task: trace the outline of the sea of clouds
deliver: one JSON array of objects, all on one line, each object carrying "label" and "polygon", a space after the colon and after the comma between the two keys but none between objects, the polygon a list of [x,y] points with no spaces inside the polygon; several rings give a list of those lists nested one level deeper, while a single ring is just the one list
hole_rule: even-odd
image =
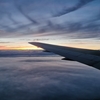
[{"label": "sea of clouds", "polygon": [[[51,53],[51,57],[49,53],[42,52],[40,51],[34,52],[35,54],[35,56],[31,57],[6,57],[0,57],[0,100],[100,100],[100,71],[96,69],[86,65],[73,61],[67,61],[61,60],[62,57],[52,54]],[[42,55],[38,56],[39,52]],[[36,55],[37,53],[37,57]]]}]

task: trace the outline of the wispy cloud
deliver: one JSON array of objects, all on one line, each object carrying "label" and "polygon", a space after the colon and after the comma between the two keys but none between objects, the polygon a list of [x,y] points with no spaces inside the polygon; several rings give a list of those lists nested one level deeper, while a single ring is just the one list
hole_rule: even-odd
[{"label": "wispy cloud", "polygon": [[53,17],[58,17],[72,12],[77,10],[81,8],[88,3],[93,1],[95,0],[81,0],[74,6],[69,8],[65,8],[65,9],[53,15]]},{"label": "wispy cloud", "polygon": [[3,17],[7,16],[6,17],[14,24],[18,24],[18,22],[16,20],[16,18],[15,20],[12,14],[12,12],[8,11],[10,10],[6,8],[9,6],[12,6],[10,5],[11,1],[10,3],[6,2],[1,2],[0,0],[0,6],[1,4],[0,9],[0,18],[3,19]]},{"label": "wispy cloud", "polygon": [[[98,12],[96,16],[94,12],[95,12],[95,9],[91,7],[92,8],[88,8],[88,7],[86,9],[93,9],[93,12],[94,15],[86,19],[82,20],[77,20],[77,21],[72,18],[66,17],[66,18],[59,17],[60,16],[67,14],[68,14],[81,8],[87,4],[96,0],[79,0],[77,4],[77,1],[74,2],[74,6],[70,7],[71,8],[66,8],[60,12],[60,8],[57,6],[63,7],[59,5],[61,4],[60,3],[56,5],[56,1],[49,1],[53,3],[49,3],[45,1],[41,2],[41,7],[45,5],[46,4],[48,4],[46,11],[47,10],[47,13],[51,10],[48,6],[51,6],[51,4],[55,4],[54,6],[57,8],[58,7],[58,11],[52,16],[54,17],[49,18],[47,16],[45,21],[43,20],[42,23],[39,21],[43,19],[40,17],[38,18],[32,17],[33,14],[33,16],[38,12],[42,13],[40,14],[45,16],[45,13],[40,11],[40,10],[43,8],[39,8],[39,1],[36,3],[30,1],[32,0],[26,1],[28,0],[23,1],[19,0],[19,1],[12,0],[8,0],[12,2],[13,1],[12,5],[9,6],[9,9],[7,10],[2,10],[1,8],[0,13],[1,13],[0,18],[2,19],[0,22],[0,34],[1,38],[3,36],[7,37],[6,36],[18,37],[28,35],[32,35],[35,37],[47,36],[60,35],[66,35],[66,36],[70,34],[74,36],[77,34],[76,36],[77,38],[84,37],[82,38],[93,37],[100,37],[100,12],[99,14]],[[34,13],[32,9],[30,12],[30,6],[29,6],[32,2],[32,6],[31,7],[35,6],[34,9]],[[73,13],[73,17],[76,17],[75,13],[74,15]],[[8,1],[5,1],[5,3],[7,2],[9,5],[9,2]],[[8,23],[8,18],[11,21],[9,22]],[[67,18],[68,18],[69,18],[69,22],[68,20],[66,21]],[[80,12],[76,13],[80,15]],[[6,17],[4,20],[4,16],[6,15]],[[63,2],[62,0],[62,4],[64,4]],[[12,10],[14,7],[14,11]],[[84,14],[86,10],[83,12]],[[18,20],[17,18],[16,16],[18,16]],[[75,0],[71,1],[73,2]],[[68,1],[67,1],[68,3],[70,2]],[[95,6],[97,4],[96,2]],[[31,11],[32,15],[30,13]],[[18,22],[22,21],[21,22],[21,23]],[[88,6],[90,5],[86,5]],[[82,17],[84,17],[83,15]],[[58,20],[58,16],[59,18]],[[11,6],[11,9],[10,7]]]},{"label": "wispy cloud", "polygon": [[30,21],[34,24],[38,24],[38,22],[30,17],[30,16],[23,11],[23,7],[20,5],[16,3],[18,2],[15,2],[15,5],[20,12]]},{"label": "wispy cloud", "polygon": [[77,34],[75,38],[91,38],[100,37],[100,33],[99,35],[100,31],[100,23],[96,22],[93,21],[95,20],[91,21],[93,20],[89,21],[86,22],[84,21],[76,22],[67,22],[60,24],[55,23],[48,21],[47,25],[42,27],[41,26],[37,33],[41,33],[42,35],[40,36],[46,36],[50,35],[48,36],[52,35],[50,36],[55,35],[62,35],[63,34],[67,36],[69,34],[73,35],[74,37],[76,33]]},{"label": "wispy cloud", "polygon": [[1,42],[0,40],[0,44],[10,43],[12,42]]}]

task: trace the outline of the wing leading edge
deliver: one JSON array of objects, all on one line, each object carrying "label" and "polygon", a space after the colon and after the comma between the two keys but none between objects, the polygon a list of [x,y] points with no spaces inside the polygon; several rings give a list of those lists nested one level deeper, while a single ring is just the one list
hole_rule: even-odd
[{"label": "wing leading edge", "polygon": [[83,63],[87,65],[92,66],[98,69],[100,69],[100,51],[96,50],[91,50],[85,49],[73,48],[69,47],[59,46],[50,44],[35,42],[28,42],[31,44],[42,48],[48,51],[50,51],[54,53],[58,54],[66,58],[76,61]]}]

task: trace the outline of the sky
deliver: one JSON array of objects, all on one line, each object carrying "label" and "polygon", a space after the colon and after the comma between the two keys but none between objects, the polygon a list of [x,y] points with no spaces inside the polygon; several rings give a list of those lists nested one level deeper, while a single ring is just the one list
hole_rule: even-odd
[{"label": "sky", "polygon": [[96,49],[100,49],[100,4],[100,0],[0,0],[0,49],[23,49],[21,50],[28,49],[37,49],[36,47],[29,44],[27,43],[30,42],[41,42],[54,44],[68,46],[81,48]]}]

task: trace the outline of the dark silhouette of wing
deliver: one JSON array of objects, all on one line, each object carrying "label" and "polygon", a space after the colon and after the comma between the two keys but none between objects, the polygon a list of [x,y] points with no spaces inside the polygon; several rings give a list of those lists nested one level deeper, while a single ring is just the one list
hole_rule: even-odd
[{"label": "dark silhouette of wing", "polygon": [[98,50],[94,50],[84,49],[76,48],[61,46],[55,45],[43,43],[35,42],[28,42],[31,44],[42,48],[46,50],[60,55],[64,57],[65,57],[64,60],[68,60],[77,61],[87,65],[92,66],[98,69],[100,69],[100,51]]}]

